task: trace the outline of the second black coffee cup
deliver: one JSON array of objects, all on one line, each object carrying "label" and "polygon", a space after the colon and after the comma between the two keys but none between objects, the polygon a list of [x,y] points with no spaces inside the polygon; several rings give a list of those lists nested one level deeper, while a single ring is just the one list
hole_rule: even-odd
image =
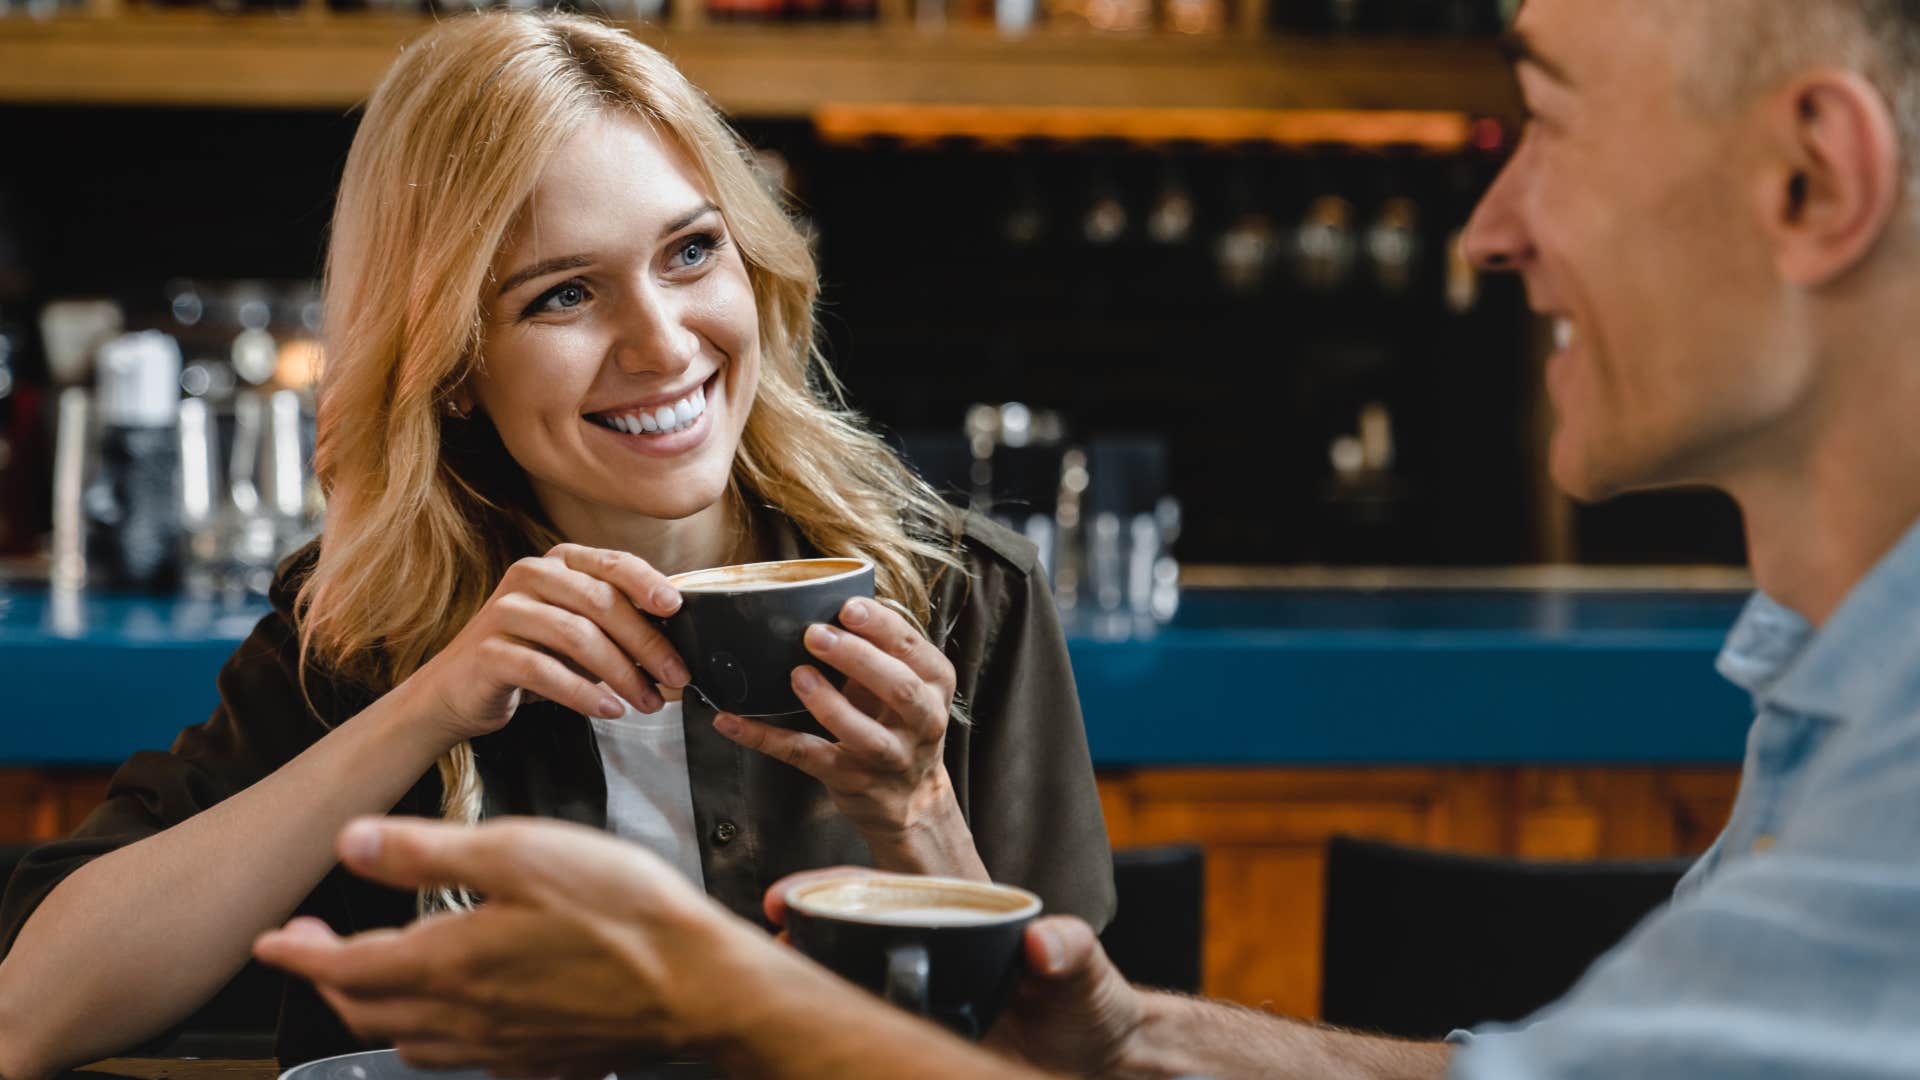
[{"label": "second black coffee cup", "polygon": [[1024,936],[1027,925],[1041,912],[1042,903],[1035,894],[1010,886],[954,879],[875,874],[821,880],[796,887],[786,894],[786,928],[793,944],[810,958],[901,1007],[938,1022],[970,1040],[982,1037],[997,1018],[1024,970]]},{"label": "second black coffee cup", "polygon": [[796,715],[806,711],[790,686],[793,669],[813,664],[838,685],[845,681],[834,669],[818,663],[803,645],[806,628],[814,623],[835,623],[845,602],[855,597],[874,598],[874,573],[871,563],[854,558],[820,558],[734,565],[681,573],[668,579],[682,594],[681,609],[660,622],[665,633],[689,668],[691,689],[717,710],[755,718],[776,718]]}]

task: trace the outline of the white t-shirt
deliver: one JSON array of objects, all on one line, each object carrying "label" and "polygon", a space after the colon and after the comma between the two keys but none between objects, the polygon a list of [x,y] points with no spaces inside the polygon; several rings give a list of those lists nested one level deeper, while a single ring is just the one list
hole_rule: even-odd
[{"label": "white t-shirt", "polygon": [[591,718],[596,733],[607,786],[607,827],[612,834],[645,846],[682,871],[697,886],[704,888],[700,849],[695,828],[681,703],[669,702],[658,712],[648,716],[628,704],[625,716],[615,720]]}]

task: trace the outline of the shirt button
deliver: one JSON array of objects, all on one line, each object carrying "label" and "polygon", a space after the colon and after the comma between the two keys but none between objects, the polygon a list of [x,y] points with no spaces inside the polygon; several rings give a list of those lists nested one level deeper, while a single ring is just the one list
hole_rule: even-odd
[{"label": "shirt button", "polygon": [[726,845],[736,838],[738,834],[738,827],[730,821],[721,821],[714,829],[714,841],[720,845]]},{"label": "shirt button", "polygon": [[1763,834],[1756,838],[1752,846],[1752,850],[1757,853],[1763,853],[1772,849],[1776,842],[1775,837],[1769,834]]}]

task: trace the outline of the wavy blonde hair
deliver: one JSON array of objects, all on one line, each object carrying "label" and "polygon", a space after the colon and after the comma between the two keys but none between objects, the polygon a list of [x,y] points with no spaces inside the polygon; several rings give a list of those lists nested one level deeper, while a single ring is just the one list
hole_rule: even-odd
[{"label": "wavy blonde hair", "polygon": [[[875,563],[877,595],[927,625],[937,575],[957,567],[958,516],[852,413],[815,343],[816,269],[807,240],[753,168],[749,149],[706,98],[661,53],[602,23],[569,14],[489,12],[448,19],[409,45],[376,88],[353,143],[340,187],[325,274],[326,366],[321,387],[316,467],[329,499],[319,558],[297,594],[303,670],[311,659],[378,694],[392,689],[433,656],[479,611],[512,561],[561,540],[542,519],[522,474],[485,421],[450,421],[443,406],[480,362],[482,293],[498,248],[553,152],[597,113],[630,109],[684,149],[710,188],[746,266],[760,316],[761,379],[732,471],[728,498],[760,501],[787,517],[822,554],[863,556]],[[462,742],[439,761],[445,818],[469,822],[479,819],[483,793],[471,746]]]}]

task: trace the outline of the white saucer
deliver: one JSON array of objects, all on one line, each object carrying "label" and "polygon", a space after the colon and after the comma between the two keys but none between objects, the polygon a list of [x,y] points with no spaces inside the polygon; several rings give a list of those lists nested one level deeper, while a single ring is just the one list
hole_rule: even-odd
[{"label": "white saucer", "polygon": [[[394,1050],[383,1049],[350,1053],[311,1061],[284,1071],[278,1080],[493,1080],[490,1074],[481,1069],[432,1070],[417,1068],[401,1061]],[[697,1062],[660,1062],[623,1070],[609,1076],[606,1080],[718,1080],[722,1075],[706,1064]]]}]

